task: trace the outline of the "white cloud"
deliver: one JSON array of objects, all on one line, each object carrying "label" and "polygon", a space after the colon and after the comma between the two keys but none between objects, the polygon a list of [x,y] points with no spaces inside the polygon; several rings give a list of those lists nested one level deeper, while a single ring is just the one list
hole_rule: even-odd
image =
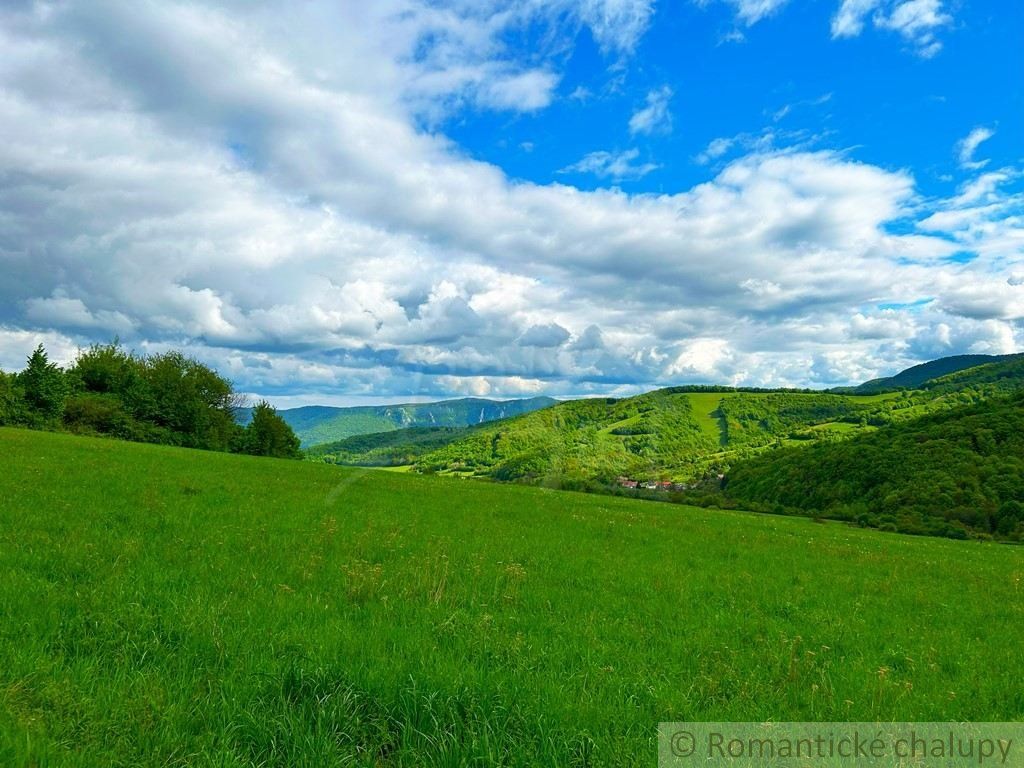
[{"label": "white cloud", "polygon": [[975,161],[974,156],[978,146],[995,135],[995,130],[982,126],[977,126],[966,137],[957,143],[956,150],[958,160],[961,166],[968,169],[976,170],[984,167],[990,161],[986,160]]},{"label": "white cloud", "polygon": [[21,370],[25,365],[28,357],[39,344],[44,344],[50,362],[60,365],[67,365],[74,362],[79,346],[71,337],[62,333],[43,330],[28,330],[0,325],[0,369],[8,371]]},{"label": "white cloud", "polygon": [[943,12],[941,0],[907,0],[896,5],[888,16],[881,15],[876,17],[875,24],[880,28],[895,31],[916,48],[917,54],[925,58],[930,58],[938,53],[942,46],[941,42],[937,40],[935,33],[938,28],[951,24],[953,17]]},{"label": "white cloud", "polygon": [[[997,349],[1021,342],[1016,275],[1024,270],[1021,201],[1011,169],[973,179],[948,200],[925,200],[910,174],[855,161],[851,154],[790,147],[779,137],[750,136],[721,140],[705,152],[721,163],[702,183],[657,195],[516,181],[493,165],[473,160],[422,119],[436,109],[483,108],[494,85],[530,72],[559,72],[550,62],[518,62],[500,43],[510,17],[409,3],[410,13],[395,18],[396,4],[307,3],[298,8],[120,3],[53,6],[49,16],[0,11],[0,122],[5,128],[0,150],[0,259],[0,364],[16,368],[40,338],[59,356],[117,333],[140,351],[180,347],[228,372],[245,392],[296,397],[439,396],[468,390],[491,395],[618,393],[686,380],[801,385],[871,375],[934,350]],[[576,168],[615,182],[654,170],[633,150],[589,154]],[[552,92],[537,80],[505,102],[523,110]],[[617,54],[639,38],[605,32]],[[976,256],[964,264],[948,259],[961,248]],[[574,13],[570,25],[599,22]],[[918,221],[916,233],[890,224]]]},{"label": "white cloud", "polygon": [[577,162],[560,170],[559,173],[584,173],[593,174],[600,178],[607,178],[617,181],[631,179],[638,179],[659,168],[656,163],[633,163],[639,156],[639,150],[631,149],[616,153],[605,151],[597,151],[589,153]]},{"label": "white cloud", "polygon": [[532,70],[526,72],[487,78],[479,87],[476,94],[477,101],[480,105],[500,110],[533,111],[548,106],[552,99],[552,95],[558,83],[558,76],[548,71]]},{"label": "white cloud", "polygon": [[844,37],[854,37],[860,34],[863,30],[865,18],[881,4],[882,0],[842,0],[840,6],[832,20],[831,31],[833,38]]},{"label": "white cloud", "polygon": [[787,4],[789,0],[725,0],[733,6],[738,20],[746,26],[750,26],[773,14]]},{"label": "white cloud", "polygon": [[942,0],[843,0],[832,20],[831,31],[833,38],[856,37],[863,31],[867,17],[871,15],[875,28],[896,32],[923,58],[931,58],[941,50],[942,44],[936,36],[937,30],[952,24],[953,18],[943,10]]},{"label": "white cloud", "polygon": [[850,320],[850,334],[853,339],[891,340],[908,338],[913,335],[915,328],[912,319],[905,313],[890,309],[866,313],[856,312]]},{"label": "white cloud", "polygon": [[702,152],[696,157],[696,161],[702,165],[706,164],[721,157],[726,154],[735,143],[735,139],[731,137],[720,137],[712,140]]},{"label": "white cloud", "polygon": [[589,28],[600,48],[605,52],[632,53],[648,26],[654,11],[655,0],[583,0],[579,2],[560,3],[568,9],[575,9],[581,19]]},{"label": "white cloud", "polygon": [[673,94],[672,89],[666,85],[658,89],[650,91],[647,95],[644,107],[636,111],[629,120],[629,129],[631,134],[662,134],[669,133],[672,128],[672,115],[669,109],[669,103]]}]

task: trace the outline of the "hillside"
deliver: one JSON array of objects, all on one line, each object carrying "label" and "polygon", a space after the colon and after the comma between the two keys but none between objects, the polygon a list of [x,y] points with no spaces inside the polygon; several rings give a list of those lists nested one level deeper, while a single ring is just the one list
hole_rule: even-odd
[{"label": "hillside", "polygon": [[1022,358],[1022,355],[1004,355],[1000,356],[975,354],[945,357],[908,368],[892,376],[869,381],[851,389],[843,390],[855,394],[874,394],[902,389],[915,389],[934,379],[975,367],[988,364],[1006,362]]},{"label": "hillside", "polygon": [[[559,401],[546,397],[499,401],[477,398],[464,398],[430,403],[345,407],[311,406],[280,410],[278,414],[292,427],[304,447],[338,441],[352,436],[419,427],[461,427],[510,417],[550,406]],[[241,424],[247,424],[251,409],[241,407],[236,415]]]},{"label": "hillside", "polygon": [[1024,537],[1024,395],[1018,394],[1009,399],[988,400],[968,407],[942,411],[841,442],[819,444],[801,450],[783,449],[737,462],[726,479],[726,493],[742,504],[778,506],[806,514],[817,514],[905,532],[959,536],[978,532],[1016,540]]},{"label": "hillside", "polygon": [[698,483],[728,470],[731,465],[752,455],[776,449],[840,441],[935,412],[962,407],[1024,388],[1024,356],[1009,356],[998,361],[961,370],[923,383],[920,389],[861,395],[827,392],[696,387],[674,387],[620,400],[599,398],[561,403],[542,411],[463,429],[435,430],[405,430],[315,447],[308,455],[321,461],[364,466],[410,466],[414,471],[452,473],[503,480],[522,480],[560,487],[598,489],[622,483],[621,477],[644,482]]},{"label": "hillside", "polygon": [[1024,355],[1014,355],[998,361],[972,367],[929,380],[923,384],[921,388],[933,394],[963,393],[970,399],[975,400],[1016,391],[1021,388],[1024,377]]},{"label": "hillside", "polygon": [[894,410],[908,404],[895,395],[856,397],[820,393],[719,391],[672,388],[621,400],[599,398],[565,402],[544,410],[459,431],[425,433],[410,431],[319,447],[313,453],[319,458],[348,464],[393,465],[412,462],[416,471],[484,476],[502,480],[530,480],[568,487],[614,482],[618,476],[654,480],[693,481],[743,453],[768,447],[778,442],[826,440],[874,428],[874,423],[889,420]]},{"label": "hillside", "polygon": [[313,446],[306,450],[307,457],[315,459],[329,458],[334,463],[361,466],[391,467],[411,465],[421,457],[465,436],[476,427],[413,427],[399,430],[354,436],[338,441]]},{"label": "hillside", "polygon": [[435,477],[430,478],[0,428],[0,563],[0,765],[89,766],[556,765],[653,766],[656,724],[663,720],[1009,721],[1024,718],[1017,663],[1024,653],[1024,608],[1018,587],[1024,556],[1021,548],[889,535],[848,526]]}]

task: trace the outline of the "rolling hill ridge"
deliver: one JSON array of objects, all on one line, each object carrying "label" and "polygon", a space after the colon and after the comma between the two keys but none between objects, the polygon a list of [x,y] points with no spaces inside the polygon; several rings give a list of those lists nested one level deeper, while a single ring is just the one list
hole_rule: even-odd
[{"label": "rolling hill ridge", "polygon": [[1017,354],[996,356],[975,354],[945,357],[908,368],[890,377],[875,379],[852,388],[840,388],[833,391],[857,394],[872,394],[903,389],[912,389],[920,387],[926,383],[955,373],[985,365],[1001,363],[1024,359],[1024,355]]},{"label": "rolling hill ridge", "polygon": [[[922,382],[918,388],[870,394],[840,394],[833,392],[744,390],[706,387],[673,387],[626,399],[574,400],[528,414],[466,428],[406,430],[351,439],[311,449],[307,455],[323,461],[364,466],[402,466],[414,472],[450,474],[606,492],[645,486],[678,490],[695,502],[751,507],[760,510],[831,516],[908,532],[958,536],[979,534],[1012,537],[1020,534],[1003,504],[1018,501],[1016,488],[991,494],[976,491],[1001,473],[1016,471],[1017,442],[984,438],[1001,423],[1016,424],[1024,401],[1013,396],[1024,387],[1024,356],[1010,356],[948,373],[946,363],[928,369],[942,374]],[[985,462],[951,444],[940,450],[914,453],[917,443],[965,438],[972,427],[982,431],[980,439],[997,457]],[[820,487],[836,482],[840,490],[812,492],[814,471],[823,466],[834,467]],[[903,467],[918,467],[902,487],[898,481]],[[939,502],[925,501],[929,476]],[[877,484],[863,480],[880,461]],[[938,463],[919,465],[925,455]],[[981,465],[989,467],[984,476],[977,474]],[[844,466],[854,474],[847,483]]]}]

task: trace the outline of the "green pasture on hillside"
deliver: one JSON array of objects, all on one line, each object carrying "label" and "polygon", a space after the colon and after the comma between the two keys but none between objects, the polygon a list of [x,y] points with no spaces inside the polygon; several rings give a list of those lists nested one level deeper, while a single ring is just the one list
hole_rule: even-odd
[{"label": "green pasture on hillside", "polygon": [[0,428],[0,766],[270,766],[655,765],[656,723],[665,720],[1008,720],[1024,718],[1024,551],[1017,547],[902,536],[840,525],[456,479],[354,469]]}]

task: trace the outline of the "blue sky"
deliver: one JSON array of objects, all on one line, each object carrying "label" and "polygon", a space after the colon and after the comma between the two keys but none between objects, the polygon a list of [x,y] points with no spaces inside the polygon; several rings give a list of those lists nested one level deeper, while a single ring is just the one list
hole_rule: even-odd
[{"label": "blue sky", "polygon": [[283,405],[477,396],[627,394],[680,382],[829,387],[886,374],[926,359],[965,352],[1002,353],[1024,350],[1024,234],[1022,5],[971,0],[382,0],[378,2],[39,2],[20,0],[0,8],[0,178],[0,368],[15,369],[41,340],[63,362],[84,345],[117,336],[139,352],[179,348],[223,370],[240,390]]},{"label": "blue sky", "polygon": [[[996,165],[1018,162],[1024,148],[1024,109],[1020,84],[1024,71],[1019,50],[1024,24],[1024,6],[1013,3],[935,3],[949,19],[934,29],[941,48],[929,57],[922,56],[917,45],[896,33],[872,27],[871,19],[884,4],[867,15],[866,28],[855,37],[833,38],[830,30],[839,2],[792,0],[749,27],[737,20],[734,7],[725,3],[665,3],[656,6],[647,33],[638,41],[631,65],[617,68],[586,33],[579,35],[562,68],[557,97],[546,109],[516,114],[469,110],[452,118],[443,130],[474,156],[502,166],[509,174],[541,183],[561,182],[592,189],[608,182],[589,173],[559,173],[587,152],[640,150],[634,165],[649,163],[661,166],[643,176],[615,180],[629,192],[673,192],[708,180],[708,166],[696,161],[714,139],[775,134],[780,147],[805,142],[810,146],[853,150],[858,159],[887,167],[913,169],[925,194],[948,194],[964,176],[952,147],[978,124],[996,131],[985,145],[985,155]],[[626,118],[645,106],[647,95],[670,87],[671,131],[632,135]],[[578,87],[590,92],[582,100],[570,97]],[[517,39],[509,44],[529,47],[532,41]],[[741,33],[742,40],[730,41],[729,34]]]}]

